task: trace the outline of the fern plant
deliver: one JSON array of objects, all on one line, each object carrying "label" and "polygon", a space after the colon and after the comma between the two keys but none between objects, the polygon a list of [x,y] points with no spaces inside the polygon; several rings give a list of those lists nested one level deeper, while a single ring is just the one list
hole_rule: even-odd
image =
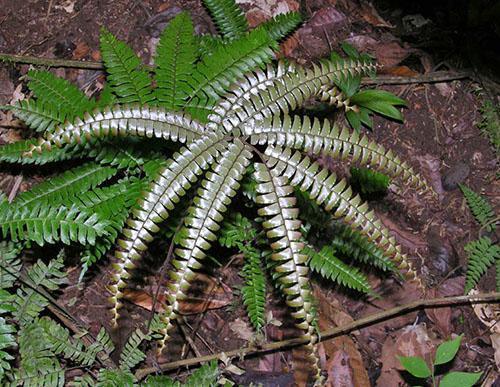
[{"label": "fern plant", "polygon": [[[84,267],[99,259],[117,240],[110,293],[112,324],[118,326],[124,288],[133,269],[164,221],[171,218],[183,197],[193,199],[178,238],[166,293],[167,304],[161,318],[159,351],[164,350],[179,309],[179,304],[216,238],[225,214],[251,168],[259,217],[271,252],[259,255],[248,240],[240,247],[247,257],[244,273],[248,294],[246,298],[249,310],[261,310],[262,267],[269,266],[304,338],[312,374],[318,383],[322,378],[315,351],[317,339],[307,265],[344,284],[367,292],[367,283],[356,270],[340,262],[328,247],[318,253],[306,247],[295,191],[307,192],[308,198],[361,235],[381,252],[380,265],[395,266],[411,280],[420,280],[406,255],[377,217],[345,181],[311,159],[307,154],[324,154],[384,173],[392,179],[423,191],[433,192],[423,178],[397,156],[358,131],[351,131],[328,121],[294,115],[293,111],[310,98],[321,98],[324,92],[343,85],[358,84],[361,76],[373,74],[375,67],[370,58],[362,55],[347,58],[335,57],[307,67],[281,61],[272,65],[277,42],[295,24],[296,16],[278,17],[249,32],[241,12],[231,0],[206,1],[222,36],[192,38],[192,24],[187,14],[182,13],[173,20],[161,36],[154,71],[155,89],[148,73],[132,50],[106,30],[101,32],[101,52],[109,76],[106,91],[99,101],[90,100],[66,82],[36,73],[32,89],[37,98],[33,102],[16,104],[11,108],[36,130],[45,133],[37,143],[30,140],[0,148],[0,157],[3,161],[40,164],[77,157],[94,158],[95,162],[35,188],[35,194],[24,193],[11,204],[4,202],[0,207],[0,226],[5,237],[39,243],[78,242],[85,246]],[[128,370],[144,359],[136,350],[148,334],[136,333],[125,347],[127,355],[120,372],[104,370],[101,374],[131,381]],[[360,242],[359,256],[372,260]],[[64,98],[50,100],[51,90],[58,91]],[[128,187],[136,182],[140,188],[130,195]],[[256,327],[263,325],[256,311],[253,322]],[[376,103],[364,105],[377,113]],[[148,139],[166,144],[153,147]],[[392,99],[390,113],[399,102]],[[142,139],[147,146],[134,147]],[[100,186],[112,178],[111,184]]]},{"label": "fern plant", "polygon": [[[492,241],[488,236],[483,236],[478,239],[470,242],[463,248],[468,255],[466,276],[465,291],[466,294],[475,287],[491,266],[496,265],[496,287],[500,292],[500,246]],[[485,198],[475,192],[467,186],[460,184],[459,186],[464,196],[468,206],[476,221],[480,224],[482,229],[491,232],[496,231],[496,223],[498,219],[495,215],[494,210]]]}]

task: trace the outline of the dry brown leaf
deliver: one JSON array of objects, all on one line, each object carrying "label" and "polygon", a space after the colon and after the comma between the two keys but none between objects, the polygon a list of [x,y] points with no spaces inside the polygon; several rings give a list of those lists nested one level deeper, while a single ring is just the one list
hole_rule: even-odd
[{"label": "dry brown leaf", "polygon": [[346,352],[342,350],[337,350],[328,363],[327,369],[328,373],[328,378],[326,384],[332,387],[353,387],[357,386],[354,382],[353,371],[350,365],[350,360],[349,356]]},{"label": "dry brown leaf", "polygon": [[377,381],[376,385],[382,387],[403,385],[403,381],[398,370],[403,370],[397,356],[418,356],[424,358],[429,364],[432,357],[432,352],[436,343],[428,336],[425,324],[418,324],[420,325],[406,327],[400,330],[393,335],[388,337],[383,344],[381,357],[382,367],[381,373]]},{"label": "dry brown leaf", "polygon": [[394,76],[409,77],[415,77],[420,75],[419,73],[413,70],[406,66],[393,66],[395,67],[390,67],[382,69],[381,74],[385,74]]},{"label": "dry brown leaf", "polygon": [[90,50],[89,46],[84,42],[82,41],[77,43],[76,47],[73,52],[73,58],[77,60],[78,60],[82,59],[86,57]]},{"label": "dry brown leaf", "polygon": [[231,323],[230,324],[230,329],[235,333],[237,337],[242,339],[246,341],[250,341],[254,336],[254,332],[249,324],[243,320],[239,318],[236,319],[236,320]]},{"label": "dry brown leaf", "polygon": [[393,42],[381,43],[377,44],[374,50],[377,62],[378,63],[383,66],[392,67],[397,65],[400,63],[410,55],[411,51],[410,49],[402,47],[397,41],[391,41]]},{"label": "dry brown leaf", "polygon": [[362,2],[360,10],[361,15],[365,21],[374,26],[379,27],[394,28],[394,26],[389,23],[382,18],[379,14],[371,2]]},{"label": "dry brown leaf", "polygon": [[[180,308],[179,312],[184,315],[195,314],[200,313],[206,310],[218,309],[228,305],[231,301],[232,297],[232,290],[226,285],[222,283],[219,285],[215,279],[204,274],[198,272],[192,283],[191,289],[186,298],[179,302]],[[124,298],[133,303],[148,310],[152,310],[153,304],[153,297],[151,293],[143,290],[136,290],[126,289],[124,292]],[[160,291],[156,307],[156,311],[164,311],[165,295]],[[154,286],[151,292],[156,293]]]}]

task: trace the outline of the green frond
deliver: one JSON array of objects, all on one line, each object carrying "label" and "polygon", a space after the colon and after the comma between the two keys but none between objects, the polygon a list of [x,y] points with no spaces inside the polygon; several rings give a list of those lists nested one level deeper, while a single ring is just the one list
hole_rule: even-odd
[{"label": "green frond", "polygon": [[292,185],[310,192],[310,197],[324,207],[326,211],[334,211],[334,216],[356,228],[389,257],[398,263],[398,268],[403,271],[406,276],[418,280],[417,276],[406,256],[402,254],[400,246],[396,244],[394,237],[390,237],[388,229],[384,227],[373,211],[370,210],[367,204],[363,203],[359,195],[355,195],[344,179],[338,181],[336,175],[324,169],[316,162],[312,162],[307,156],[303,156],[299,151],[293,152],[288,148],[278,148],[268,147],[265,152],[269,158],[268,165],[274,170],[276,174],[285,176],[290,179]]},{"label": "green frond", "polygon": [[124,371],[129,371],[135,367],[146,358],[146,354],[140,349],[141,344],[145,341],[151,340],[151,335],[148,333],[144,333],[141,328],[136,328],[138,329],[134,330],[128,339],[120,356],[120,362],[119,360],[120,369]]},{"label": "green frond", "polygon": [[129,371],[106,369],[101,369],[99,373],[98,381],[96,385],[98,387],[131,387],[136,386],[134,375]]},{"label": "green frond", "polygon": [[11,369],[10,361],[15,359],[12,355],[5,351],[6,350],[11,349],[17,347],[16,339],[14,335],[16,334],[16,328],[12,325],[7,323],[3,317],[0,317],[0,383],[3,379],[6,371]]},{"label": "green frond", "polygon": [[237,248],[241,250],[244,246],[246,242],[253,241],[256,236],[256,231],[249,219],[243,216],[238,212],[223,222],[221,229],[219,232],[219,243],[223,246],[229,248]]},{"label": "green frond", "polygon": [[347,60],[341,64],[325,61],[308,69],[293,65],[282,77],[276,77],[275,73],[270,73],[272,81],[257,93],[249,95],[249,98],[240,99],[241,95],[247,94],[249,90],[253,89],[255,84],[266,83],[268,74],[262,71],[255,71],[240,78],[231,89],[231,95],[224,99],[213,109],[213,113],[209,118],[211,124],[210,127],[220,125],[224,127],[227,132],[231,132],[236,128],[248,134],[253,134],[252,129],[255,120],[259,121],[277,115],[285,114],[302,105],[304,101],[318,94],[323,84],[331,84],[340,77],[364,74],[370,71],[374,67],[370,62],[354,60]]},{"label": "green frond", "polygon": [[244,306],[245,304],[250,321],[255,329],[258,331],[264,326],[265,322],[266,285],[266,279],[261,264],[261,253],[256,249],[248,246],[244,251],[245,263],[241,272],[241,275],[244,280],[244,285],[241,290]]},{"label": "green frond", "polygon": [[241,9],[234,0],[203,0],[204,5],[207,7],[218,29],[223,37],[231,41],[240,38],[247,33],[249,27],[245,16]]},{"label": "green frond", "polygon": [[256,144],[264,144],[276,146],[284,146],[316,154],[324,153],[342,160],[349,158],[358,165],[368,167],[385,174],[394,179],[399,177],[406,183],[417,189],[434,192],[424,179],[390,150],[386,151],[384,147],[370,140],[356,131],[350,132],[347,128],[341,129],[327,121],[321,122],[317,119],[311,120],[307,117],[292,117],[285,115],[282,119],[278,116],[260,121],[254,121],[250,124],[244,126],[244,134],[251,135],[251,143]]},{"label": "green frond", "polygon": [[371,242],[363,235],[359,232],[344,224],[339,223],[335,223],[334,228],[335,236],[331,239],[330,244],[334,249],[345,257],[349,257],[365,264],[373,266],[384,271],[396,271],[396,267],[393,261],[388,258],[381,249]]},{"label": "green frond", "polygon": [[252,154],[241,141],[235,139],[228,147],[206,175],[193,201],[193,206],[188,210],[189,214],[185,221],[184,230],[186,236],[180,243],[180,247],[175,250],[175,257],[172,262],[174,268],[169,274],[171,280],[166,294],[167,304],[162,318],[165,326],[162,332],[163,337],[160,341],[159,351],[162,351],[168,338],[168,332],[179,308],[179,301],[184,298],[190,282],[195,276],[194,270],[201,268],[201,261],[206,257],[206,252],[217,238],[215,234],[220,228],[223,215],[240,186],[239,182],[243,176],[250,161]]},{"label": "green frond", "polygon": [[113,320],[115,324],[119,316],[118,311],[121,305],[119,301],[122,295],[121,288],[125,286],[125,281],[129,276],[127,270],[135,267],[134,261],[140,258],[142,252],[147,249],[147,245],[153,238],[152,234],[156,233],[159,229],[156,224],[168,218],[169,213],[180,199],[197,179],[200,174],[213,163],[215,157],[224,147],[222,137],[215,136],[210,138],[206,137],[189,144],[189,148],[184,148],[178,153],[174,154],[165,167],[159,171],[158,176],[138,203],[133,217],[127,221],[127,226],[123,231],[124,238],[117,241],[122,250],[114,252],[119,262],[114,265],[113,279],[115,283],[109,287],[111,296]]},{"label": "green frond", "polygon": [[496,229],[495,218],[495,214],[493,209],[486,199],[472,190],[468,187],[462,184],[458,184],[476,221],[488,231],[493,231]]},{"label": "green frond", "polygon": [[500,259],[500,246],[492,242],[490,238],[485,236],[477,240],[470,242],[463,248],[468,254],[468,259],[466,276],[465,293],[466,294],[475,287],[481,278],[486,272],[488,268],[497,263],[497,266]]},{"label": "green frond", "polygon": [[192,373],[183,384],[170,378],[169,376],[161,375],[149,376],[143,384],[140,385],[143,387],[201,387],[199,386],[208,387],[216,387],[219,385],[218,380],[219,372],[217,364],[217,361],[213,360],[208,363],[204,364]]},{"label": "green frond", "polygon": [[9,236],[13,241],[26,240],[34,241],[40,245],[60,241],[66,244],[70,244],[70,242],[78,242],[82,244],[95,244],[96,237],[104,235],[108,221],[100,219],[97,215],[78,210],[76,207],[67,208],[62,206],[60,207],[49,207],[41,205],[37,205],[31,208],[12,206],[6,204],[0,205],[0,227],[3,237]]},{"label": "green frond", "polygon": [[260,24],[258,28],[262,28],[267,31],[271,39],[278,41],[283,39],[296,29],[302,21],[301,13],[295,12],[288,12],[279,14],[261,24]]},{"label": "green frond", "polygon": [[79,144],[83,142],[110,136],[154,137],[181,142],[190,142],[202,136],[205,131],[204,127],[184,113],[171,112],[159,107],[150,107],[134,104],[130,105],[117,105],[96,109],[91,113],[85,113],[83,119],[77,118],[74,123],[68,123],[57,127],[53,133],[46,134],[45,139],[40,139],[38,146],[33,146],[25,155],[30,156],[35,152],[41,153],[45,149],[49,151],[55,146],[60,147],[66,145]]},{"label": "green frond", "polygon": [[209,35],[208,33],[203,35],[195,35],[195,40],[197,48],[197,52],[199,57],[207,57],[222,46],[228,43],[226,40],[218,36]]},{"label": "green frond", "polygon": [[62,270],[64,266],[62,255],[46,264],[39,259],[28,271],[26,280],[30,286],[24,286],[18,289],[16,294],[12,302],[15,307],[13,314],[16,321],[22,326],[31,326],[33,321],[37,318],[40,312],[47,306],[49,301],[37,291],[41,289],[52,290],[57,290],[62,284],[66,283],[66,274]]},{"label": "green frond", "polygon": [[350,181],[351,185],[357,188],[363,195],[384,194],[386,193],[390,183],[389,177],[381,173],[368,168],[360,168],[352,167],[350,170],[351,176]]},{"label": "green frond", "polygon": [[75,158],[77,151],[69,147],[58,149],[60,148],[55,149],[51,152],[46,152],[39,154],[32,154],[32,157],[25,157],[25,155],[32,151],[37,146],[38,142],[36,139],[30,139],[26,140],[21,140],[13,143],[0,146],[0,162],[41,165],[53,162],[68,160],[68,159]]},{"label": "green frond", "polygon": [[270,62],[275,57],[273,52],[277,47],[265,30],[259,29],[251,32],[240,39],[231,42],[226,45],[219,46],[212,54],[202,58],[188,82],[192,89],[186,102],[187,110],[195,117],[202,119],[206,118],[219,98],[227,92],[228,87],[245,73]]},{"label": "green frond", "polygon": [[286,177],[279,174],[274,170],[269,170],[267,166],[256,162],[254,176],[258,183],[256,202],[262,206],[258,211],[258,215],[267,219],[262,224],[271,243],[272,252],[271,259],[277,264],[274,268],[278,275],[278,280],[286,297],[286,304],[295,311],[291,314],[296,320],[296,326],[304,332],[303,337],[308,339],[309,343],[305,346],[309,352],[308,360],[311,364],[311,373],[314,374],[316,380],[320,380],[320,369],[314,348],[317,338],[313,322],[314,318],[311,308],[311,291],[308,276],[307,278],[308,269],[306,265],[307,256],[301,253],[304,247],[300,230],[301,223],[298,217],[298,210],[294,207],[297,201],[293,196],[293,187],[289,185]]},{"label": "green frond", "polygon": [[19,366],[10,377],[13,385],[36,386],[58,386],[63,387],[65,380],[65,372],[57,358],[46,341],[44,336],[42,327],[35,323],[27,325],[20,330],[18,338],[20,358],[21,358]]},{"label": "green frond", "polygon": [[15,281],[17,280],[17,277],[20,273],[22,267],[22,263],[18,256],[21,249],[20,247],[11,242],[1,241],[0,244],[0,289],[7,289],[13,286]]},{"label": "green frond", "polygon": [[156,77],[157,87],[155,91],[158,101],[167,108],[173,110],[178,110],[183,104],[191,89],[187,82],[193,71],[193,65],[196,58],[196,51],[194,43],[194,31],[192,21],[188,13],[182,12],[171,21],[162,33],[157,48],[155,60],[156,67],[155,71]]},{"label": "green frond", "polygon": [[55,107],[49,104],[45,104],[39,99],[29,99],[16,102],[10,109],[12,110],[17,117],[24,121],[27,126],[38,132],[52,131],[56,125],[64,122],[65,118],[62,112]]},{"label": "green frond", "polygon": [[32,70],[28,72],[28,87],[35,95],[40,106],[46,106],[49,111],[57,111],[61,119],[58,121],[72,121],[75,117],[83,114],[84,112],[92,110],[95,106],[95,100],[89,100],[83,92],[79,90],[76,86],[64,79],[56,76],[52,72]]},{"label": "green frond", "polygon": [[45,181],[33,187],[31,190],[24,192],[17,196],[12,205],[20,207],[32,207],[36,205],[45,205],[53,207],[57,206],[63,203],[70,205],[74,201],[75,197],[96,187],[105,181],[111,178],[117,173],[116,169],[109,167],[104,167],[98,164],[91,162],[67,171],[59,175]]},{"label": "green frond", "polygon": [[349,266],[335,256],[335,250],[330,246],[325,246],[318,252],[308,246],[307,246],[301,251],[309,257],[308,264],[311,269],[325,278],[333,281],[343,286],[365,293],[371,293],[372,291],[371,287],[367,279],[357,268]]},{"label": "green frond", "polygon": [[48,317],[43,317],[33,322],[33,325],[37,325],[41,329],[40,334],[44,336],[43,339],[48,344],[51,351],[56,355],[61,355],[65,358],[73,361],[80,365],[90,366],[95,362],[96,354],[88,351],[79,339],[70,337],[69,331],[65,328]]},{"label": "green frond", "polygon": [[140,59],[126,43],[119,40],[111,33],[103,28],[100,35],[100,46],[102,57],[104,63],[108,74],[107,79],[115,95],[117,95],[119,102],[124,103],[138,102],[144,104],[154,101],[154,95],[151,86],[151,80],[147,71],[141,68],[143,67]]}]

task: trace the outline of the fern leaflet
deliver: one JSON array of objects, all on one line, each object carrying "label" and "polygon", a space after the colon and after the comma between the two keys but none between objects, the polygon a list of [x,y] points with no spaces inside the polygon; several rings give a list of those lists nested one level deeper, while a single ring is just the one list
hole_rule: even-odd
[{"label": "fern leaflet", "polygon": [[496,229],[495,220],[495,215],[493,210],[491,206],[486,199],[472,190],[468,187],[462,184],[459,185],[459,186],[475,219],[488,231],[493,231]]},{"label": "fern leaflet", "polygon": [[467,294],[470,290],[474,288],[490,266],[497,264],[500,259],[500,246],[492,242],[490,238],[485,236],[477,240],[473,241],[467,244],[464,249],[468,254],[468,261],[466,277],[465,293]]}]

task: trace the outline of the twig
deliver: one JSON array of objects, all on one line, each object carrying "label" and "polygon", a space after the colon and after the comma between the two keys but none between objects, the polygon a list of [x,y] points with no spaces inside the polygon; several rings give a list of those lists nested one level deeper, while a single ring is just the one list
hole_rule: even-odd
[{"label": "twig", "polygon": [[[378,313],[367,316],[353,322],[340,327],[329,329],[320,333],[320,341],[324,341],[339,336],[344,335],[359,329],[365,327],[420,309],[427,308],[436,308],[454,305],[458,305],[480,303],[496,303],[500,302],[500,292],[481,294],[439,298],[424,300],[419,300]],[[185,366],[190,366],[217,359],[226,358],[249,356],[281,350],[306,344],[309,340],[302,338],[295,338],[286,340],[264,344],[257,348],[253,346],[249,346],[225,352],[171,362],[159,365],[160,371],[165,371],[174,369]],[[157,367],[146,367],[138,370],[135,374],[137,380],[141,380],[148,375],[159,371]]]},{"label": "twig", "polygon": [[8,198],[8,202],[10,203],[13,201],[17,194],[21,185],[23,178],[23,176],[22,175],[18,175],[14,183],[13,187],[10,192]]},{"label": "twig", "polygon": [[[456,73],[440,71],[413,77],[400,76],[380,75],[373,79],[366,77],[362,79],[362,83],[366,85],[371,85],[392,84],[396,85],[407,84],[430,83],[448,82],[450,81],[471,78],[471,74],[467,72],[456,72]],[[92,70],[104,70],[104,65],[102,62],[71,60],[52,58],[44,58],[32,56],[28,56],[0,53],[0,61],[47,66],[52,67],[65,67]],[[145,69],[152,70],[152,66],[144,65]]]}]

